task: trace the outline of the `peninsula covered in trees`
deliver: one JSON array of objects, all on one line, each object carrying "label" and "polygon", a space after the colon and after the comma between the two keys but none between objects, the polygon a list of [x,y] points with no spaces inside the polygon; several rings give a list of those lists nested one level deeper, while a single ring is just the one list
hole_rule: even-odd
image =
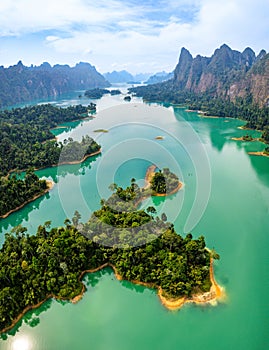
[{"label": "peninsula covered in trees", "polygon": [[[80,163],[88,157],[97,154],[101,152],[101,146],[95,142],[92,138],[87,135],[82,137],[82,142],[74,141],[71,137],[62,143],[56,141],[50,129],[56,126],[60,123],[73,120],[87,117],[93,106],[84,107],[81,105],[65,108],[58,108],[48,104],[29,107],[12,109],[0,112],[0,192],[1,196],[0,203],[0,217],[6,217],[9,213],[14,211],[43,194],[49,190],[48,182],[39,179],[33,172],[33,170],[27,171],[24,181],[18,178],[16,172],[30,168],[35,169],[64,164],[71,164]],[[13,175],[9,175],[12,171]]]},{"label": "peninsula covered in trees", "polygon": [[40,180],[33,170],[29,169],[26,173],[24,180],[17,178],[16,174],[9,175],[6,179],[5,177],[0,178],[0,217],[5,218],[11,213],[19,209],[29,202],[37,198],[47,192],[52,186],[52,182],[45,180]]},{"label": "peninsula covered in trees", "polygon": [[[58,163],[62,147],[56,140],[54,136],[50,130],[61,123],[78,119],[82,119],[89,116],[89,110],[92,106],[86,107],[80,105],[64,108],[55,107],[49,104],[33,106],[2,111],[0,113],[0,176],[6,175],[13,170],[23,170],[31,167],[38,168],[50,166]],[[98,150],[93,140],[92,143],[92,153]]]},{"label": "peninsula covered in trees", "polygon": [[212,265],[212,258],[219,258],[217,253],[209,252],[206,248],[203,235],[195,240],[190,233],[184,238],[175,232],[173,224],[166,222],[166,216],[162,215],[162,220],[157,216],[153,207],[149,207],[147,211],[138,209],[132,210],[137,206],[136,195],[141,191],[133,179],[130,186],[125,189],[115,185],[113,195],[106,200],[101,200],[101,209],[93,213],[89,221],[84,224],[80,223],[80,214],[76,211],[72,221],[66,220],[65,226],[50,229],[50,221],[38,227],[36,235],[30,236],[25,228],[19,226],[6,235],[6,239],[0,251],[0,328],[2,332],[11,328],[25,312],[51,297],[67,299],[72,299],[83,293],[86,287],[82,284],[81,279],[84,273],[98,270],[107,266],[111,266],[120,278],[149,286],[157,289],[164,305],[180,305],[186,301],[207,302],[219,296],[214,288],[215,282],[211,275]]},{"label": "peninsula covered in trees", "polygon": [[[17,178],[17,173],[15,172],[5,177],[4,176],[0,177],[0,218],[5,217],[12,212],[17,210],[46,192],[50,189],[50,182],[45,180],[39,180],[38,176],[34,173],[33,168],[31,168],[26,171],[26,175],[24,180]],[[66,164],[77,164],[82,162],[87,158],[101,152],[101,146],[95,142],[92,138],[87,135],[82,137],[82,142],[75,141],[71,138],[70,138],[62,143],[51,142],[52,147],[50,153],[46,155],[46,158],[42,158],[42,153],[40,153],[39,157],[33,158],[29,157],[28,165],[39,167],[44,167],[44,163],[48,166],[56,166]]]}]

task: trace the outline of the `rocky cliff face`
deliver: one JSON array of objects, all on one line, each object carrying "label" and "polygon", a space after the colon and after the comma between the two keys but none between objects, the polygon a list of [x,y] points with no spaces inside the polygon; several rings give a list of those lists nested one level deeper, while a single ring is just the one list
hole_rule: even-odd
[{"label": "rocky cliff face", "polygon": [[228,96],[233,100],[238,96],[252,98],[253,102],[261,106],[269,106],[269,54],[265,54],[260,56],[258,56],[255,62],[249,71],[242,78],[230,85],[228,92]]},{"label": "rocky cliff face", "polygon": [[215,50],[214,54],[210,57],[203,57],[199,55],[194,58],[184,47],[181,51],[178,64],[175,69],[174,78],[174,85],[180,90],[190,91],[194,93],[207,93],[214,97],[229,98],[233,101],[238,97],[246,97],[250,98],[261,106],[267,105],[269,97],[269,56],[263,49],[257,57],[251,48],[246,48],[242,53],[238,51],[233,50],[228,46],[224,44],[220,48]]},{"label": "rocky cliff face", "polygon": [[67,92],[78,89],[87,89],[99,87],[106,87],[110,85],[101,74],[97,72],[95,68],[88,63],[79,63],[74,67],[70,67],[67,65],[56,65],[52,67],[48,63],[44,63],[40,66],[34,67],[25,67],[20,60],[17,65],[12,66],[8,68],[0,67],[0,106],[6,106],[18,103],[22,103],[36,99],[41,99],[50,97],[54,97]]}]

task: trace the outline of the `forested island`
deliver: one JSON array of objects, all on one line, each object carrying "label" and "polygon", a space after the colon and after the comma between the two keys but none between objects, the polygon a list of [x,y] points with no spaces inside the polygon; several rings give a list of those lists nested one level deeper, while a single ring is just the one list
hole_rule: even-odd
[{"label": "forested island", "polygon": [[[50,182],[45,180],[39,180],[38,176],[35,174],[33,168],[31,168],[26,171],[26,175],[24,180],[17,178],[17,173],[15,172],[5,177],[4,176],[0,177],[0,217],[5,218],[11,213],[21,208],[26,204],[32,201],[47,192],[51,187]],[[50,153],[46,155],[46,158],[39,158],[36,163],[28,163],[39,167],[44,167],[44,163],[48,166],[57,166],[65,164],[79,164],[91,156],[101,153],[101,146],[95,142],[92,138],[87,135],[82,137],[82,142],[75,141],[71,138],[64,140],[64,143],[57,143],[55,142],[51,143],[53,146]],[[28,161],[31,162],[31,157]]]},{"label": "forested island", "polygon": [[17,178],[16,174],[9,175],[8,177],[0,177],[0,218],[4,218],[13,212],[20,209],[26,204],[34,200],[47,192],[52,188],[53,184],[51,181],[45,180],[40,180],[36,174],[34,173],[33,169],[29,169],[26,173],[24,180]]},{"label": "forested island", "polygon": [[100,99],[103,95],[108,94],[110,94],[112,96],[121,94],[121,91],[117,89],[110,90],[106,89],[96,88],[94,89],[86,90],[84,94],[87,97],[93,99]]},{"label": "forested island", "polygon": [[43,180],[39,180],[32,170],[27,171],[24,181],[18,178],[16,172],[30,169],[37,169],[64,164],[76,164],[84,161],[87,157],[95,155],[101,152],[101,146],[95,142],[92,138],[87,135],[82,137],[81,143],[70,138],[61,142],[57,142],[50,130],[60,123],[88,117],[89,111],[93,109],[91,105],[84,107],[81,105],[65,108],[58,108],[48,104],[2,111],[0,113],[0,192],[1,196],[0,203],[0,217],[5,217],[10,213],[21,208],[26,204],[35,199],[49,190],[49,183]]},{"label": "forested island", "polygon": [[[65,122],[84,118],[89,116],[89,110],[91,110],[91,106],[87,107],[80,105],[64,108],[55,107],[48,104],[34,106],[21,108],[17,108],[0,112],[0,176],[6,176],[10,171],[17,170],[24,170],[30,167],[39,168],[51,166],[58,163],[63,146],[56,141],[54,136],[50,130],[59,124]],[[96,152],[100,147],[92,140],[92,152]]]},{"label": "forested island", "polygon": [[165,195],[169,195],[174,193],[178,191],[182,186],[182,184],[176,174],[172,173],[168,168],[164,168],[162,171],[161,169],[155,173],[156,165],[155,168],[152,168],[153,173],[150,180],[150,188],[152,192],[152,195],[160,196]]},{"label": "forested island", "polygon": [[6,235],[4,244],[0,251],[0,325],[1,333],[11,329],[27,310],[38,306],[46,300],[52,297],[77,301],[79,295],[83,294],[85,287],[81,280],[85,272],[91,272],[109,266],[113,268],[119,278],[138,283],[157,289],[162,302],[169,308],[180,306],[186,301],[201,302],[208,302],[219,297],[219,288],[214,281],[212,269],[212,258],[219,258],[217,253],[206,248],[203,235],[195,240],[190,233],[184,238],[175,232],[173,224],[166,222],[166,215],[156,216],[156,211],[154,207],[150,207],[146,210],[137,209],[137,195],[141,190],[133,179],[130,186],[125,189],[113,184],[114,192],[110,198],[101,201],[101,209],[94,212],[88,222],[84,224],[80,223],[80,215],[77,211],[71,221],[67,219],[64,226],[50,229],[50,221],[39,226],[36,235],[28,235],[26,228],[19,226]]},{"label": "forested island", "polygon": [[75,141],[71,138],[65,139],[63,143],[58,143],[57,151],[59,149],[58,163],[52,164],[52,166],[56,166],[66,164],[77,164],[82,162],[89,157],[95,155],[99,154],[101,151],[101,146],[88,135],[82,137],[82,142]]}]

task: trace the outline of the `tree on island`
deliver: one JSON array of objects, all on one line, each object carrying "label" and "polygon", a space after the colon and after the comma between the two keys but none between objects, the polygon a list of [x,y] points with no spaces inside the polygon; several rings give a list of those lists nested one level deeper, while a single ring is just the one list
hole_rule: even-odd
[{"label": "tree on island", "polygon": [[[121,277],[126,280],[146,283],[153,287],[162,289],[162,295],[167,298],[191,297],[195,293],[209,291],[211,284],[209,269],[210,263],[210,254],[205,247],[204,236],[194,239],[190,233],[184,238],[176,233],[173,225],[150,215],[146,211],[137,209],[130,199],[130,194],[135,201],[142,191],[136,192],[129,185],[125,190],[118,185],[111,197],[102,201],[102,207],[93,213],[89,221],[84,224],[79,223],[80,215],[76,210],[73,220],[73,226],[69,219],[65,220],[65,227],[50,228],[50,222],[39,226],[36,235],[29,235],[26,229],[20,226],[7,234],[3,246],[0,250],[0,330],[11,326],[16,318],[25,310],[43,301],[48,297],[54,296],[58,298],[72,299],[84,290],[81,279],[85,270],[99,268],[105,264],[113,266]],[[149,212],[154,213],[152,207]]]},{"label": "tree on island", "polygon": [[4,177],[0,178],[0,217],[5,215],[9,212],[21,206],[26,202],[37,196],[46,192],[47,188],[47,184],[46,180],[40,180],[32,168],[27,170],[24,180],[19,178],[17,173],[14,173],[6,178]]},{"label": "tree on island", "polygon": [[164,169],[154,173],[154,175],[150,181],[151,189],[153,193],[164,194],[168,194],[173,191],[178,187],[179,183],[179,178],[167,168],[164,168]]},{"label": "tree on island", "polygon": [[156,214],[157,211],[156,211],[155,207],[151,206],[150,206],[146,209],[147,213],[152,214]]},{"label": "tree on island", "polygon": [[63,108],[55,107],[49,104],[21,108],[17,108],[10,110],[0,111],[0,176],[4,176],[14,169],[20,170],[24,170],[30,167],[38,168],[47,167],[58,163],[61,148],[55,137],[51,131],[51,129],[62,123],[83,118],[88,117],[88,110],[89,106],[84,106],[80,105]]}]

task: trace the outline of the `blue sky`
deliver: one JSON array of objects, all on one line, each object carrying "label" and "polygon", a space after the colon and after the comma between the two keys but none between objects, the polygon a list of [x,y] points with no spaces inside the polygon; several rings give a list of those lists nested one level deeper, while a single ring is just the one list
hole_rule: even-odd
[{"label": "blue sky", "polygon": [[77,62],[84,61],[89,62],[102,72],[126,69],[133,73],[144,72],[171,71],[177,63],[179,52],[182,46],[188,48],[193,55],[200,54],[210,56],[216,48],[225,43],[235,49],[242,51],[245,47],[250,46],[257,52],[263,48],[269,51],[269,28],[268,24],[269,10],[269,0],[263,0],[154,0],[67,0],[63,1],[51,0],[5,0],[0,3],[0,65],[8,66],[16,63],[21,59],[26,66],[32,64],[36,65],[46,61],[52,64],[59,63],[65,63],[73,65]]}]

